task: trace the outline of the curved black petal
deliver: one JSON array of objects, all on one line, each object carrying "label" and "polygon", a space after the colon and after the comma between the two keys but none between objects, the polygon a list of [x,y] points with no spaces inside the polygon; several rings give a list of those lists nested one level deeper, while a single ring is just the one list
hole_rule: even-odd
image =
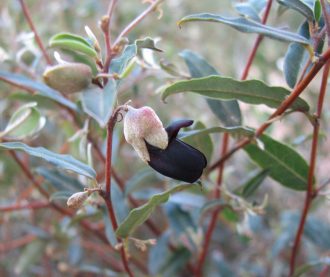
[{"label": "curved black petal", "polygon": [[169,142],[170,142],[175,138],[176,138],[178,133],[181,128],[190,126],[192,125],[194,121],[192,120],[188,120],[184,119],[182,120],[178,120],[173,122],[168,126],[164,129],[167,131],[168,135]]},{"label": "curved black petal", "polygon": [[203,170],[207,166],[207,161],[203,153],[189,145],[178,139],[174,138],[169,144],[165,150],[160,149],[151,145],[146,142],[147,148],[149,152],[150,158],[149,164],[153,169],[166,176],[179,180],[186,182],[193,183],[201,177]]}]

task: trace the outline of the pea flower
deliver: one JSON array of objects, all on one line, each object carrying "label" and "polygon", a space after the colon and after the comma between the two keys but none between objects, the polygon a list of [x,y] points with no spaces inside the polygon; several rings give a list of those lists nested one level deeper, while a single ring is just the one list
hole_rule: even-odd
[{"label": "pea flower", "polygon": [[131,144],[141,159],[158,172],[169,177],[186,182],[192,183],[199,179],[207,163],[205,156],[198,150],[177,138],[178,133],[181,128],[190,126],[194,122],[191,120],[183,120],[175,121],[166,128],[164,128],[162,123],[153,109],[149,107],[143,107],[138,109],[128,106],[128,110],[124,120],[124,135],[127,142]]}]

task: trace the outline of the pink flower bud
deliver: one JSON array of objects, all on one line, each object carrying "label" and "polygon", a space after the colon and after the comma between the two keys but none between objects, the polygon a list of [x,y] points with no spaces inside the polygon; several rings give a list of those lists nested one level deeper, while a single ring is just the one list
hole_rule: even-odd
[{"label": "pink flower bud", "polygon": [[132,145],[139,156],[143,161],[148,162],[150,161],[150,157],[145,141],[149,144],[156,147],[160,149],[166,149],[168,142],[168,135],[155,111],[151,108],[146,106],[138,109],[128,106],[128,111],[125,116],[124,123],[124,134],[126,141]]}]

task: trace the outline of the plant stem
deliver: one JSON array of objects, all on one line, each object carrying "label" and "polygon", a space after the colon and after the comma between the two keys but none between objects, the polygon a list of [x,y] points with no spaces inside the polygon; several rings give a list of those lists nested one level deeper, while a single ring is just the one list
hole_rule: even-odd
[{"label": "plant stem", "polygon": [[[217,220],[218,219],[218,215],[221,209],[222,208],[218,208],[213,211],[211,218],[210,223],[207,229],[204,242],[203,244],[202,251],[198,259],[197,265],[195,271],[195,276],[198,277],[203,275],[202,272],[203,267],[209,247],[214,229],[215,229]],[[221,189],[220,191],[223,176],[224,166],[224,162],[223,164],[219,166],[219,170],[216,185],[213,192],[214,196],[215,199],[219,199],[221,195]],[[223,137],[222,147],[221,152],[221,156],[225,155],[227,151],[228,147],[229,139],[229,134],[225,133]]]},{"label": "plant stem", "polygon": [[[111,193],[111,188],[112,162],[111,164],[112,156],[112,144],[113,130],[116,123],[118,115],[122,109],[126,108],[123,106],[119,106],[113,113],[108,123],[107,132],[107,145],[105,165],[105,179],[106,183],[105,192],[100,195],[104,198],[112,225],[114,231],[116,231],[118,227],[118,224],[115,216],[115,212],[112,204]],[[134,276],[130,269],[128,265],[127,255],[126,254],[125,247],[121,247],[120,251],[122,262],[126,272],[130,277]],[[119,244],[123,241],[117,237]]]},{"label": "plant stem", "polygon": [[318,100],[317,111],[315,115],[315,120],[313,126],[313,132],[312,147],[310,155],[310,165],[308,175],[308,179],[307,188],[304,205],[303,211],[300,220],[298,229],[295,238],[294,243],[291,254],[290,261],[290,271],[289,276],[293,276],[295,269],[295,263],[299,248],[300,243],[308,213],[311,203],[314,198],[314,175],[317,153],[318,142],[319,132],[319,121],[321,117],[324,100],[325,95],[327,86],[328,75],[329,75],[330,64],[328,61],[324,68],[320,91],[320,94]]},{"label": "plant stem", "polygon": [[[246,65],[241,77],[241,80],[245,80],[247,77],[251,66],[256,54],[258,48],[260,44],[264,37],[260,35],[259,35],[256,40],[254,44],[254,46],[250,54]],[[265,12],[262,19],[261,23],[264,24],[266,24],[272,4],[272,0],[269,0],[266,7]]]},{"label": "plant stem", "polygon": [[48,65],[52,65],[52,62],[48,54],[47,53],[45,48],[40,38],[32,20],[30,13],[26,5],[24,0],[19,0],[23,12],[26,19],[28,23],[30,28],[34,34],[35,39]]},{"label": "plant stem", "polygon": [[12,240],[13,241],[4,242],[0,244],[0,253],[8,254],[8,251],[27,245],[26,244],[30,243],[36,239],[37,239],[37,236],[33,234],[29,234],[25,236],[18,239]]},{"label": "plant stem", "polygon": [[[324,54],[320,57],[318,62],[315,63],[315,64],[306,76],[295,88],[291,93],[282,103],[277,109],[269,118],[266,123],[265,123],[256,130],[255,137],[261,136],[264,132],[271,124],[271,122],[267,122],[271,119],[275,118],[275,117],[283,114],[299,96],[301,94],[314,78],[327,61],[330,59],[330,48],[328,48]],[[217,167],[228,159],[236,152],[251,142],[254,138],[244,138],[235,145],[226,155],[222,157],[212,165],[208,168],[208,173],[216,169]]]},{"label": "plant stem", "polygon": [[113,56],[111,42],[110,26],[114,8],[117,2],[117,0],[110,0],[109,7],[108,6],[107,16],[104,18],[102,18],[102,21],[104,21],[102,25],[102,30],[103,30],[106,47],[106,57],[103,70],[103,73],[107,73],[109,70],[110,63]]},{"label": "plant stem", "polygon": [[[210,223],[206,232],[205,240],[203,246],[201,255],[199,257],[198,262],[195,273],[195,276],[202,276],[202,268],[206,258],[207,253],[213,232],[216,226],[217,219],[221,208],[217,208],[219,209],[214,210],[211,217]],[[246,65],[241,77],[241,80],[245,80],[247,77],[251,66],[257,52],[259,46],[264,36],[259,35],[256,40],[253,48],[250,54]],[[218,174],[216,186],[213,193],[215,199],[219,199],[221,196],[221,185],[223,177],[224,167],[224,161],[218,165],[219,170]],[[229,134],[225,133],[223,137],[221,153],[221,158],[227,155],[229,143]],[[266,24],[270,11],[272,4],[272,0],[268,0],[266,8],[262,20],[262,24]]]},{"label": "plant stem", "polygon": [[114,47],[121,41],[121,39],[125,36],[138,24],[150,13],[162,2],[165,0],[157,0],[150,4],[148,8],[144,11],[132,21],[129,23],[119,35],[115,41],[113,48]]},{"label": "plant stem", "polygon": [[4,206],[0,207],[0,212],[8,212],[20,210],[31,209],[31,210],[45,208],[50,206],[50,203],[45,201],[35,201],[35,202],[24,204],[15,204],[7,206]]}]

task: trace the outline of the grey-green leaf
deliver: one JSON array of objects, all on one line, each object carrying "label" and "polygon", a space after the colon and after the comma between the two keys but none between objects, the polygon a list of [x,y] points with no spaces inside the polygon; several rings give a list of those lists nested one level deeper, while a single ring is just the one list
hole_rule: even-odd
[{"label": "grey-green leaf", "polygon": [[111,62],[109,71],[112,73],[116,73],[119,75],[121,75],[125,70],[129,63],[137,54],[137,46],[134,44],[130,44],[132,45],[127,45],[119,56],[113,59]]},{"label": "grey-green leaf", "polygon": [[269,176],[284,186],[294,190],[307,190],[307,183],[309,166],[302,156],[292,148],[269,137],[269,136],[264,135],[259,139],[263,144],[263,150],[254,144],[247,145],[244,149],[248,154],[252,160],[264,169],[269,169]]},{"label": "grey-green leaf", "polygon": [[[176,82],[164,88],[162,92],[162,100],[165,100],[168,96],[183,92],[193,92],[214,99],[229,100],[236,99],[249,104],[264,104],[272,108],[277,108],[286,98],[290,93],[290,91],[282,87],[270,87],[263,82],[258,80],[238,81],[228,77],[212,76],[200,78]],[[302,111],[308,111],[309,109],[308,103],[299,97],[292,105],[290,109]]]},{"label": "grey-green leaf", "polygon": [[261,24],[255,21],[249,20],[245,18],[241,17],[236,18],[230,17],[225,17],[218,15],[207,13],[202,13],[198,14],[194,14],[182,18],[178,23],[180,27],[183,23],[190,22],[198,21],[205,22],[211,22],[222,23],[230,26],[234,28],[239,31],[247,33],[254,33],[262,35],[274,39],[287,42],[294,42],[301,43],[306,45],[310,42],[303,37],[295,33]]},{"label": "grey-green leaf", "polygon": [[5,129],[0,133],[0,137],[7,136],[5,137],[17,140],[26,138],[34,135],[40,131],[44,126],[46,122],[46,118],[36,109],[37,103],[35,102],[29,102],[19,108],[14,112],[9,121]]},{"label": "grey-green leaf", "polygon": [[196,184],[182,184],[176,186],[161,193],[153,195],[145,204],[130,211],[129,215],[126,218],[119,226],[116,232],[117,236],[124,238],[128,237],[136,228],[144,223],[149,217],[153,211],[155,207],[168,201],[170,195],[176,192],[196,186]]},{"label": "grey-green leaf", "polygon": [[155,42],[152,38],[148,37],[147,37],[143,39],[139,39],[135,41],[136,46],[140,49],[144,48],[146,49],[150,49],[159,52],[164,52],[161,49],[157,48]]},{"label": "grey-green leaf", "polygon": [[267,169],[263,169],[265,170],[262,170],[253,176],[244,184],[240,187],[239,187],[237,191],[243,198],[247,198],[253,194],[260,186],[265,179],[269,174],[269,170]]},{"label": "grey-green leaf", "polygon": [[287,7],[288,8],[292,9],[297,11],[304,16],[305,16],[308,21],[313,21],[314,19],[314,3],[309,3],[305,1],[301,0],[277,0],[278,3]]},{"label": "grey-green leaf", "polygon": [[45,160],[49,162],[62,169],[74,172],[81,175],[94,179],[96,178],[96,174],[94,170],[89,166],[78,160],[69,155],[59,154],[52,152],[45,148],[41,147],[31,147],[23,143],[19,142],[5,142],[0,144],[0,148],[4,148],[10,150],[19,150],[23,151],[32,156],[40,158]]},{"label": "grey-green leaf", "polygon": [[237,3],[235,4],[235,8],[238,12],[241,15],[251,19],[258,22],[261,22],[261,20],[259,16],[258,11],[248,2],[244,2],[242,3]]},{"label": "grey-green leaf", "polygon": [[[236,126],[241,125],[242,121],[240,109],[237,100],[224,101],[212,99],[206,99],[209,106],[212,111],[220,120],[225,126]],[[178,54],[184,59],[184,60],[190,72],[192,78],[197,78],[204,77],[210,75],[219,75],[216,69],[207,62],[203,57],[196,53],[189,50],[184,50]]]},{"label": "grey-green leaf", "polygon": [[[283,66],[284,74],[285,78],[288,85],[292,88],[294,87],[297,81],[298,75],[302,68],[303,64],[306,60],[306,53],[307,55],[305,48],[299,43],[291,43],[288,48],[287,52],[284,59],[284,68]],[[305,21],[299,28],[298,33],[303,36],[307,39],[309,39],[310,35],[309,34],[309,26],[307,21]]]},{"label": "grey-green leaf", "polygon": [[80,36],[74,34],[66,33],[60,33],[55,35],[50,39],[49,44],[50,47],[55,47],[76,51],[84,54],[93,58],[96,58],[98,55],[96,51],[93,47],[93,46],[89,44],[87,40]]},{"label": "grey-green leaf", "polygon": [[212,156],[213,150],[213,142],[210,136],[210,133],[212,133],[212,130],[207,131],[206,126],[201,122],[196,122],[193,127],[193,130],[188,131],[184,132],[181,132],[180,137],[181,140],[199,150],[206,156],[207,161],[210,161]]},{"label": "grey-green leaf", "polygon": [[0,80],[2,80],[17,87],[27,89],[31,91],[35,91],[42,96],[46,97],[55,101],[60,104],[69,108],[73,110],[78,111],[78,109],[77,105],[64,97],[57,91],[51,88],[44,84],[34,80],[28,78],[23,75],[8,72],[0,70]]},{"label": "grey-green leaf", "polygon": [[97,121],[101,128],[104,128],[108,122],[110,118],[115,104],[116,104],[117,94],[117,85],[115,79],[108,79],[108,83],[103,90],[97,87],[89,88],[83,91],[82,96],[82,102],[83,110],[89,115]]}]

